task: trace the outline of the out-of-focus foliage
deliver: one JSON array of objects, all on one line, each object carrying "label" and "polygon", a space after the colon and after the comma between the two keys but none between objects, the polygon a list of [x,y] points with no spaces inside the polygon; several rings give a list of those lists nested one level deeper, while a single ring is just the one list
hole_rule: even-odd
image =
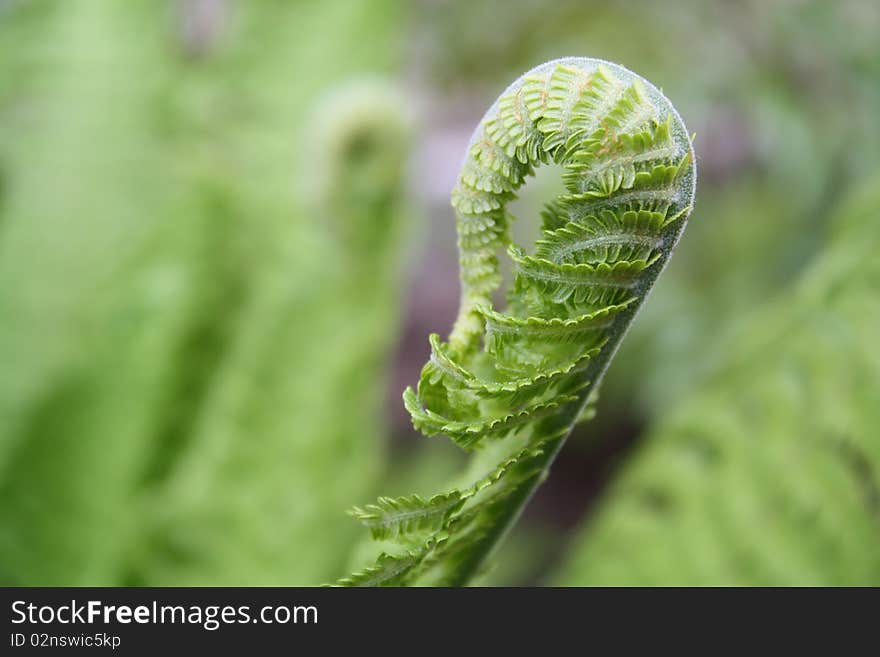
[{"label": "out-of-focus foliage", "polygon": [[794,288],[751,318],[725,350],[725,364],[712,378],[711,383],[660,424],[585,529],[557,580],[563,584],[684,585],[880,585],[880,386],[880,353],[877,348],[880,300],[880,176],[876,176],[834,219],[832,240]]},{"label": "out-of-focus foliage", "polygon": [[[396,2],[110,2],[33,0],[0,5],[0,425],[0,582],[7,584],[315,584],[339,572],[356,532],[341,510],[372,490],[382,454],[381,380],[394,334],[402,207],[401,182],[408,139],[399,104],[380,87],[364,83],[339,97],[326,91],[361,71],[387,71],[397,60],[401,13]],[[303,184],[317,166],[327,172],[323,187]]]}]

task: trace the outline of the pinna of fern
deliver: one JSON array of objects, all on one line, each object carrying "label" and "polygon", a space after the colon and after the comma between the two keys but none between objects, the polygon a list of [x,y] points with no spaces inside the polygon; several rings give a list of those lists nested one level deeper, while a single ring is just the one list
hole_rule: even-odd
[{"label": "pinna of fern", "polygon": [[[407,388],[403,399],[416,428],[429,436],[445,434],[464,450],[476,452],[464,485],[426,499],[418,495],[384,499],[349,512],[371,530],[373,537],[396,546],[382,553],[374,565],[338,582],[341,586],[464,585],[475,575],[537,488],[574,425],[586,416],[600,380],[627,329],[679,240],[693,204],[696,180],[692,143],[680,116],[657,88],[622,66],[594,59],[566,58],[539,65],[516,80],[490,108],[473,134],[453,195],[460,256],[461,300],[458,316],[447,342],[432,334],[430,359],[423,369],[417,389]],[[562,166],[565,192],[546,204],[542,217],[542,234],[532,255],[512,242],[508,230],[512,217],[506,206],[537,167],[551,163]],[[498,257],[503,251],[512,260],[514,276],[503,311],[493,308],[492,295],[502,283]]]}]

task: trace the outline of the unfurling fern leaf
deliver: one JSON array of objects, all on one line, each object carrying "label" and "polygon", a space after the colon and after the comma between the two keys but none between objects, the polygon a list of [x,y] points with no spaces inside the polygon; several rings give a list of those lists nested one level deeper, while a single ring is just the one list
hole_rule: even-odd
[{"label": "unfurling fern leaf", "polygon": [[[427,435],[446,434],[465,450],[480,450],[472,463],[474,485],[427,499],[415,496],[388,500],[352,512],[380,539],[393,539],[405,545],[398,554],[383,554],[374,566],[338,583],[344,585],[461,585],[470,581],[543,479],[571,428],[582,418],[623,335],[667,261],[682,232],[693,203],[696,178],[692,146],[684,124],[668,100],[655,87],[618,65],[591,59],[567,58],[540,65],[514,82],[489,110],[473,135],[451,202],[456,211],[462,290],[460,310],[447,344],[431,336],[432,357],[423,369],[417,392],[408,388],[403,398],[417,428]],[[546,205],[542,237],[533,256],[512,243],[507,230],[512,218],[505,207],[536,167],[550,162],[563,166],[566,192]],[[515,274],[505,311],[493,309],[492,294],[501,284],[498,256],[504,250],[513,261]]]}]

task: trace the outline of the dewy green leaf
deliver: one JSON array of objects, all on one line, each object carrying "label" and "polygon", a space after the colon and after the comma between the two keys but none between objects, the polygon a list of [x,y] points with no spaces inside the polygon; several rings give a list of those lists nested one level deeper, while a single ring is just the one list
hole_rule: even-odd
[{"label": "dewy green leaf", "polygon": [[[471,470],[475,484],[431,497],[388,498],[351,512],[380,539],[393,538],[410,546],[397,554],[385,554],[359,575],[339,581],[343,585],[464,585],[474,576],[540,484],[572,427],[580,420],[624,334],[670,256],[685,227],[694,200],[696,173],[690,135],[670,102],[654,86],[621,66],[593,59],[567,58],[545,63],[517,79],[490,108],[473,135],[452,199],[459,234],[461,301],[458,317],[446,344],[432,335],[432,358],[424,367],[417,390],[407,389],[403,397],[416,427],[428,435],[446,434],[465,450],[477,450]],[[565,192],[546,204],[541,238],[533,255],[513,244],[508,232],[511,216],[505,207],[537,166],[552,162],[562,166]],[[512,259],[515,274],[506,309],[493,309],[492,296],[501,283],[498,257],[503,253]]]}]

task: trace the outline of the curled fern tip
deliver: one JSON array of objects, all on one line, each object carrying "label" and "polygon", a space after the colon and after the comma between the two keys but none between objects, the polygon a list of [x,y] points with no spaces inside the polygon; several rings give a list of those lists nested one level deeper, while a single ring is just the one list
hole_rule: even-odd
[{"label": "curled fern tip", "polygon": [[[472,579],[540,484],[573,425],[590,415],[590,406],[608,364],[684,230],[693,202],[697,180],[691,138],[676,110],[657,88],[620,65],[588,58],[565,58],[540,65],[514,81],[490,108],[473,134],[452,198],[458,236],[461,289],[460,311],[447,341],[431,335],[431,354],[416,389],[407,388],[403,400],[416,428],[427,435],[444,434],[465,450],[475,451],[472,485],[426,499],[417,495],[386,499],[352,512],[378,539],[395,541],[401,547],[395,554],[382,554],[375,565],[338,583],[346,585],[462,585]],[[531,253],[511,241],[509,203],[538,166],[553,163],[563,168],[564,192],[544,205],[540,238]],[[493,293],[502,285],[499,257],[510,258],[514,274],[505,309],[494,308]]]}]

